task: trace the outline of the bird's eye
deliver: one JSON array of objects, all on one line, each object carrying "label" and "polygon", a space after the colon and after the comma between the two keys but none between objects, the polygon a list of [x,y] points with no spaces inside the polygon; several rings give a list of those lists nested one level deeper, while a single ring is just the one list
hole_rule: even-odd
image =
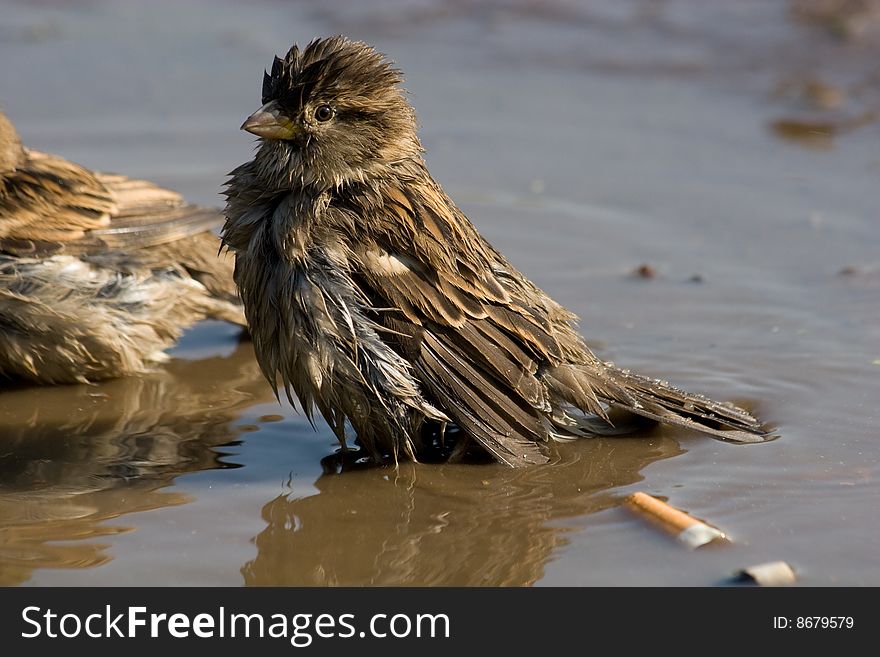
[{"label": "bird's eye", "polygon": [[328,105],[320,105],[315,111],[314,115],[316,119],[320,122],[325,122],[331,119],[334,113],[334,111],[332,107]]}]

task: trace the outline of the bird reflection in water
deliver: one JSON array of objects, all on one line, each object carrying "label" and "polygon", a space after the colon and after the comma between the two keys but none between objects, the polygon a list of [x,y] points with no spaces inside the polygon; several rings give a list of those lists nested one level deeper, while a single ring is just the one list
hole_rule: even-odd
[{"label": "bird reflection in water", "polygon": [[109,381],[101,384],[4,390],[0,398],[0,585],[14,585],[28,580],[34,570],[42,568],[86,568],[100,565],[112,559],[102,538],[131,529],[111,521],[131,513],[189,503],[188,495],[162,490],[184,473],[238,466],[223,459],[222,445],[234,445],[243,428],[234,425],[244,408],[273,399],[256,365],[250,343],[240,343],[229,357],[211,357],[195,361],[176,359],[154,374]]},{"label": "bird reflection in water", "polygon": [[401,463],[399,467],[355,467],[341,474],[325,474],[315,482],[319,494],[298,498],[282,495],[265,504],[262,513],[267,526],[255,539],[258,555],[241,569],[246,584],[260,586],[389,586],[412,585],[489,586],[528,586],[542,578],[544,566],[566,541],[565,520],[595,513],[618,504],[613,489],[640,481],[642,469],[652,462],[682,454],[683,450],[675,440],[655,431],[650,437],[582,440],[558,446],[558,461],[547,466],[515,470],[495,465]]}]

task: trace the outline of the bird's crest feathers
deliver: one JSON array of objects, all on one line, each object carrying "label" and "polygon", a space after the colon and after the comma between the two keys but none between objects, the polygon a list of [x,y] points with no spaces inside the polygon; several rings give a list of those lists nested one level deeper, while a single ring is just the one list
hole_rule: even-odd
[{"label": "bird's crest feathers", "polygon": [[275,57],[270,71],[264,71],[262,91],[262,102],[277,101],[291,113],[299,109],[317,92],[335,96],[346,95],[364,98],[373,98],[389,90],[395,90],[402,79],[402,74],[382,54],[363,42],[353,41],[343,36],[315,39],[302,50],[295,44],[283,58]]}]

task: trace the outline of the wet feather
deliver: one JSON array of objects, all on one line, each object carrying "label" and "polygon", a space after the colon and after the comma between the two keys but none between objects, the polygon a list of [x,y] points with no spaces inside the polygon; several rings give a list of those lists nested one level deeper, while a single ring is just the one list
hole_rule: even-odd
[{"label": "wet feather", "polygon": [[25,149],[10,121],[0,112],[0,379],[12,379],[44,384],[86,382],[144,372],[168,358],[164,351],[175,343],[185,329],[201,319],[214,318],[244,325],[244,316],[232,278],[232,260],[227,256],[218,259],[219,239],[211,232],[223,219],[217,211],[188,204],[178,194],[145,181],[92,171],[57,156]]},{"label": "wet feather", "polygon": [[236,258],[235,273],[260,363],[268,380],[293,391],[308,413],[316,406],[344,444],[348,425],[374,458],[419,458],[423,435],[453,421],[466,441],[473,441],[502,463],[515,467],[547,462],[550,438],[614,432],[635,426],[619,410],[736,441],[764,440],[767,431],[745,410],[684,392],[647,377],[630,374],[596,358],[575,329],[577,318],[527,279],[484,239],[431,176],[423,160],[413,112],[400,86],[402,76],[383,56],[365,44],[335,37],[292,48],[264,74],[262,102],[291,127],[288,138],[260,138],[254,159],[230,173],[222,238]]}]

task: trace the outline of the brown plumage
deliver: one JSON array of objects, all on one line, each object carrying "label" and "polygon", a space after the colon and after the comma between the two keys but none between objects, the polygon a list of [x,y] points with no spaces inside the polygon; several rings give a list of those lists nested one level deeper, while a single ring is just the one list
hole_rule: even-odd
[{"label": "brown plumage", "polygon": [[218,211],[187,204],[178,194],[144,181],[91,171],[59,157],[25,149],[12,123],[0,112],[0,378],[44,384],[94,381],[142,372],[168,357],[162,351],[173,345],[184,329],[204,318],[222,319],[244,325],[244,317],[232,279],[232,258],[216,258],[220,240],[210,231],[223,220]]},{"label": "brown plumage", "polygon": [[646,418],[694,429],[732,441],[757,442],[767,435],[757,420],[741,408],[677,390],[665,383],[622,370],[595,357],[574,329],[575,317],[516,270],[477,230],[431,177],[422,158],[414,114],[400,87],[401,74],[368,45],[336,37],[314,41],[301,52],[295,45],[264,77],[262,107],[241,127],[261,137],[255,158],[231,173],[222,239],[236,256],[235,275],[261,367],[270,384],[296,396],[309,416],[316,406],[344,445],[347,422],[372,457],[417,458],[424,451],[426,435],[441,441],[447,423],[457,426],[464,442],[474,442],[498,460],[513,467],[545,462],[550,438],[621,431],[609,423],[609,408],[617,407]]}]

